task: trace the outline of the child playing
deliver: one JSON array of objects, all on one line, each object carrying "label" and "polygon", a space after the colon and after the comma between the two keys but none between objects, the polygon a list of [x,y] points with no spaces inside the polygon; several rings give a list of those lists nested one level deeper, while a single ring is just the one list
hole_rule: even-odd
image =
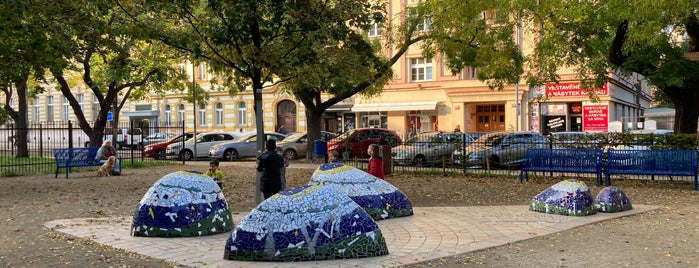
[{"label": "child playing", "polygon": [[328,162],[331,163],[339,163],[339,153],[337,151],[333,150],[329,153],[328,158]]},{"label": "child playing", "polygon": [[368,147],[367,152],[370,156],[368,167],[368,173],[379,178],[383,180],[384,179],[383,162],[381,157],[379,154],[379,148],[378,144],[372,144]]},{"label": "child playing", "polygon": [[289,163],[288,159],[283,156],[283,149],[280,147],[276,147],[275,151],[281,156],[282,156],[283,160],[284,160],[283,165],[281,169],[280,175],[281,179],[281,190],[284,190],[286,185],[286,176],[285,178],[286,169],[289,165]]},{"label": "child playing", "polygon": [[212,177],[221,189],[222,187],[222,180],[224,176],[223,172],[219,169],[219,161],[217,160],[211,160],[209,164],[209,168],[205,174],[208,176]]}]

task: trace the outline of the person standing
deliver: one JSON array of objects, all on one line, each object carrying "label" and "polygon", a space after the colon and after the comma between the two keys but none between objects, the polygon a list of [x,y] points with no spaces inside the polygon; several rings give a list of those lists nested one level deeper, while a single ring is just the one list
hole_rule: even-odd
[{"label": "person standing", "polygon": [[275,150],[281,157],[282,155],[283,162],[283,166],[281,169],[280,175],[281,179],[281,190],[284,190],[286,187],[286,179],[285,175],[286,173],[286,169],[289,165],[289,163],[288,159],[283,156],[283,151],[281,147],[277,147]]},{"label": "person standing", "polygon": [[256,168],[257,171],[262,173],[261,176],[261,187],[260,191],[263,193],[264,199],[266,199],[277,193],[282,189],[281,174],[281,170],[284,164],[284,161],[282,156],[275,152],[276,146],[276,142],[273,140],[267,140],[265,144],[266,151],[258,157],[258,165]]},{"label": "person standing", "polygon": [[98,150],[95,157],[95,161],[104,164],[110,156],[114,156],[116,158],[115,161],[112,172],[112,175],[116,176],[120,175],[120,161],[116,149],[112,145],[111,140],[105,140],[102,145]]},{"label": "person standing", "polygon": [[368,147],[367,152],[370,156],[368,167],[368,173],[383,180],[384,178],[383,160],[379,154],[379,148],[378,144],[372,144]]}]

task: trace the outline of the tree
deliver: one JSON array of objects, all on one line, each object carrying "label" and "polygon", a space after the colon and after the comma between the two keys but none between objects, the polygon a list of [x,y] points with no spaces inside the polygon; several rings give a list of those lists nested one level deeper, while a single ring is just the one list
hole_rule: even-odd
[{"label": "tree", "polygon": [[[114,125],[118,125],[118,114],[128,99],[144,98],[145,92],[150,90],[161,91],[175,89],[181,89],[184,85],[184,73],[176,68],[177,55],[164,46],[150,43],[143,39],[139,28],[129,23],[122,10],[108,2],[63,1],[44,6],[44,9],[53,11],[44,21],[46,32],[53,37],[52,41],[65,51],[62,64],[53,65],[50,70],[60,90],[66,98],[78,120],[78,125],[90,138],[91,146],[97,146],[101,144],[107,122],[107,113],[114,108]],[[94,95],[100,104],[100,112],[91,124],[85,116],[73,92],[75,86],[86,86]],[[75,76],[80,76],[80,83],[70,83]]]},{"label": "tree", "polygon": [[[336,16],[317,19],[336,20],[336,23],[317,23],[321,25],[343,25],[347,27],[332,27],[316,33],[314,45],[310,48],[317,57],[290,65],[290,72],[279,74],[287,80],[286,86],[306,106],[306,112],[309,141],[320,137],[321,116],[326,109],[343,100],[358,94],[368,95],[380,94],[383,86],[392,76],[392,67],[411,46],[420,45],[425,56],[432,57],[439,53],[446,61],[448,67],[456,73],[470,66],[479,68],[479,79],[487,81],[491,87],[501,89],[504,85],[517,82],[522,71],[523,58],[512,36],[516,21],[505,20],[491,21],[482,15],[486,11],[508,14],[514,7],[508,3],[501,3],[496,1],[465,5],[463,1],[431,1],[408,8],[396,18],[387,18],[387,14],[378,8],[359,10],[351,16]],[[385,26],[383,39],[376,42],[370,42],[364,35],[373,22]],[[387,47],[392,47],[392,54],[387,57],[383,56]],[[322,101],[322,94],[331,95],[327,100]],[[309,144],[307,150],[312,151],[313,144]],[[328,30],[334,34],[321,35]],[[340,23],[340,21],[356,23]],[[500,18],[509,18],[505,15]]]},{"label": "tree", "polygon": [[[15,139],[17,146],[17,152],[16,157],[29,157],[27,140],[28,126],[27,118],[28,112],[28,97],[35,93],[35,88],[30,88],[31,80],[42,80],[44,76],[44,69],[53,64],[52,59],[56,53],[50,41],[41,29],[40,24],[40,10],[35,8],[27,2],[21,1],[14,2],[1,2],[0,7],[0,19],[3,23],[3,27],[0,27],[0,32],[4,37],[0,43],[0,62],[4,62],[0,67],[0,89],[4,94],[3,105],[4,113],[14,120],[14,127],[16,131]],[[14,96],[17,102],[17,110],[9,104]]]},{"label": "tree", "polygon": [[562,1],[545,1],[531,9],[531,23],[541,26],[537,29],[541,40],[536,49],[532,69],[538,73],[531,75],[532,81],[554,80],[555,74],[552,69],[561,65],[577,67],[579,76],[584,79],[588,79],[598,85],[610,80],[610,72],[614,71],[624,74],[637,73],[643,75],[651,85],[662,91],[672,101],[676,109],[674,130],[678,133],[696,133],[699,116],[699,108],[696,104],[699,100],[699,62],[686,57],[699,53],[699,24],[697,18],[699,2],[689,0],[667,1],[634,1],[632,5],[625,1],[615,0],[611,1],[584,1],[580,2]]}]

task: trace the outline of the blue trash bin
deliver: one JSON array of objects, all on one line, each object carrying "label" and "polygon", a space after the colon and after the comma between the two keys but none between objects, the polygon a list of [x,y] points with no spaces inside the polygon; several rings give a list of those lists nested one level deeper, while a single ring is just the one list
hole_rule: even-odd
[{"label": "blue trash bin", "polygon": [[318,139],[314,141],[314,153],[316,157],[324,157],[327,153],[327,142],[321,139]]}]

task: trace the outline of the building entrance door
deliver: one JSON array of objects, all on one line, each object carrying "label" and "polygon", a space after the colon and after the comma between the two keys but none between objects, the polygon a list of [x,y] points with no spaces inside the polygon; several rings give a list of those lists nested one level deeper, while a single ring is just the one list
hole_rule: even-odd
[{"label": "building entrance door", "polygon": [[484,132],[501,131],[505,130],[505,104],[494,104],[492,105],[477,105],[476,110],[476,116],[478,120],[477,122],[476,131],[480,132]]}]

